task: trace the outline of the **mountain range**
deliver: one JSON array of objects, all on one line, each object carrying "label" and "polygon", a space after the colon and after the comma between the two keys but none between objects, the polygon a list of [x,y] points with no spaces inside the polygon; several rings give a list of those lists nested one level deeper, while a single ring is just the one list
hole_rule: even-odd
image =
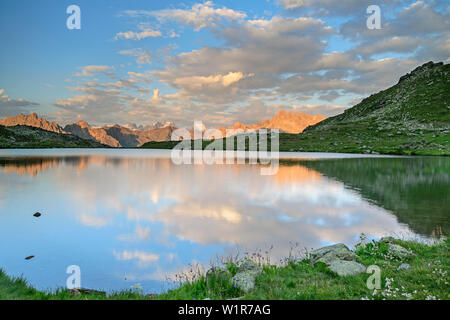
[{"label": "mountain range", "polygon": [[223,127],[217,128],[222,132],[223,136],[227,136],[226,130],[231,129],[237,130],[242,129],[243,131],[265,129],[278,129],[285,133],[298,134],[304,131],[307,127],[318,123],[326,119],[324,116],[320,115],[313,116],[313,115],[302,113],[297,113],[287,112],[284,110],[280,110],[272,119],[264,120],[258,123],[253,125],[247,125],[240,122],[236,122],[233,126],[229,127]]},{"label": "mountain range", "polygon": [[117,148],[124,147],[138,147],[149,141],[166,141],[170,140],[172,132],[176,129],[175,125],[171,122],[162,123],[156,122],[149,126],[142,126],[138,127],[132,124],[121,126],[116,124],[99,127],[90,126],[86,121],[81,120],[75,123],[62,127],[54,122],[52,122],[40,117],[35,113],[27,115],[22,114],[13,117],[7,116],[3,119],[0,119],[0,125],[5,127],[24,126],[32,127],[55,133],[75,136],[83,139],[95,141],[104,145]]},{"label": "mountain range", "polygon": [[[217,128],[225,134],[227,129],[257,130],[263,128],[280,130],[280,151],[334,152],[349,153],[370,153],[416,155],[450,155],[450,64],[427,62],[400,78],[397,84],[387,89],[371,95],[343,113],[326,119],[320,115],[294,114],[281,110],[274,118],[250,125],[239,122],[230,127]],[[39,117],[34,113],[29,115],[21,115],[0,119],[0,148],[27,147],[72,147],[76,146],[87,147],[106,146],[115,147],[172,148],[179,142],[170,140],[172,132],[176,129],[174,123],[155,123],[149,126],[138,126],[134,124],[94,127],[82,120],[64,127]]]},{"label": "mountain range", "polygon": [[48,131],[37,127],[20,125],[10,126],[4,126],[0,125],[0,149],[32,149],[55,148],[102,148],[109,147],[94,140],[86,140],[70,134]]},{"label": "mountain range", "polygon": [[[420,66],[400,78],[398,83],[387,89],[371,95],[339,115],[331,117],[309,126],[299,134],[285,130],[279,137],[279,150],[286,152],[328,152],[364,154],[431,155],[450,156],[450,64],[436,63],[430,61]],[[172,148],[176,146],[178,142],[150,142],[145,144],[143,148],[155,149]],[[277,123],[277,119],[289,118],[289,124],[292,118],[288,113],[281,112],[269,123],[261,122],[262,126],[270,126]],[[248,127],[237,122],[234,127],[244,129]],[[205,142],[203,148],[207,146],[210,142]]]},{"label": "mountain range", "polygon": [[[35,113],[27,115],[22,114],[12,117],[7,115],[4,119],[0,119],[0,125],[5,127],[24,126],[32,127],[60,134],[72,135],[83,139],[95,141],[104,145],[116,148],[120,148],[139,147],[149,142],[159,142],[170,141],[172,132],[177,129],[174,123],[169,121],[164,123],[159,122],[155,122],[151,125],[143,126],[138,126],[135,124],[117,125],[107,125],[99,127],[91,126],[85,121],[81,120],[63,127],[58,124],[40,117]],[[255,130],[264,128],[269,129],[278,129],[283,132],[292,133],[301,133],[306,127],[318,123],[326,118],[320,115],[314,116],[301,113],[295,114],[281,110],[274,118],[262,121],[254,125],[248,125],[238,122],[231,127],[225,127],[217,128],[226,136],[227,129]]]}]

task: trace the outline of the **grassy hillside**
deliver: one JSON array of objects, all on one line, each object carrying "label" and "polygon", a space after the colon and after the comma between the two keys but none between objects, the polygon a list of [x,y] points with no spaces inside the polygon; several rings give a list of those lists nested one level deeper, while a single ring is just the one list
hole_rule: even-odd
[{"label": "grassy hillside", "polygon": [[103,148],[105,146],[97,142],[83,139],[67,134],[60,134],[33,127],[23,126],[5,127],[0,125],[0,149],[23,148],[31,148],[29,149],[38,148]]},{"label": "grassy hillside", "polygon": [[397,85],[366,98],[359,104],[340,115],[327,119],[320,123],[306,129],[302,135],[291,135],[283,137],[283,148],[286,152],[292,149],[302,151],[352,152],[363,153],[442,155],[450,155],[450,65],[427,63],[401,78]]}]

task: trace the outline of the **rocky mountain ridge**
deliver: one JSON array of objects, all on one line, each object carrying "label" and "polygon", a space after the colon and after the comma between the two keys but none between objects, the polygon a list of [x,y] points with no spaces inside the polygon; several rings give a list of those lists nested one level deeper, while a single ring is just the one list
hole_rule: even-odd
[{"label": "rocky mountain ridge", "polygon": [[226,129],[232,129],[237,130],[241,129],[245,131],[251,130],[268,129],[278,129],[283,132],[288,133],[297,134],[302,132],[309,126],[314,125],[326,119],[323,115],[313,115],[302,113],[298,113],[286,112],[285,110],[281,110],[271,119],[263,120],[257,124],[251,125],[244,124],[240,122],[236,122],[233,126],[229,127],[222,127],[218,128],[225,137],[226,135]]},{"label": "rocky mountain ridge", "polygon": [[[127,147],[125,148],[139,147],[149,142],[159,142],[170,141],[172,132],[177,129],[174,123],[169,121],[165,122],[155,122],[147,126],[132,124],[120,125],[116,124],[97,127],[89,125],[86,121],[81,120],[63,127],[54,122],[47,121],[46,119],[38,117],[36,113],[26,115],[21,114],[14,117],[7,116],[4,120],[0,119],[0,125],[7,127],[18,126],[26,126],[38,128],[48,131],[63,134],[70,134],[80,138],[95,141],[104,145],[116,148]],[[326,118],[320,115],[315,116],[300,113],[295,114],[281,110],[272,119],[264,120],[255,125],[246,125],[237,121],[233,127],[225,127],[217,128],[226,136],[227,129],[241,129],[245,131],[263,129],[278,129],[283,132],[294,133],[301,133],[306,127],[316,124]]]},{"label": "rocky mountain ridge", "polygon": [[13,117],[7,115],[4,119],[0,119],[0,125],[7,127],[17,126],[18,125],[22,125],[39,128],[47,131],[59,133],[64,133],[63,128],[54,122],[50,122],[43,118],[38,117],[37,113],[32,113],[28,115],[20,114]]},{"label": "rocky mountain ridge", "polygon": [[86,121],[81,120],[63,127],[54,122],[52,122],[40,117],[35,113],[27,115],[22,114],[12,117],[8,116],[4,119],[0,119],[0,125],[7,127],[22,126],[32,127],[55,133],[73,135],[83,139],[95,141],[101,144],[116,148],[125,147],[138,147],[149,141],[154,141],[158,142],[170,140],[172,132],[176,129],[175,125],[171,122],[160,123],[155,121],[152,125],[144,126],[129,125],[121,126],[117,124],[98,127],[90,126]]}]

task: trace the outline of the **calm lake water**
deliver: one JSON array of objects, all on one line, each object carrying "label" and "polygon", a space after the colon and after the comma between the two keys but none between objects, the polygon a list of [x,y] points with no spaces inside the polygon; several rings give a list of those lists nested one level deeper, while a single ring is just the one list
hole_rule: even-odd
[{"label": "calm lake water", "polygon": [[[167,279],[187,269],[189,264],[207,265],[221,256],[261,250],[275,262],[287,256],[291,248],[314,248],[339,242],[353,246],[362,232],[375,238],[391,234],[427,239],[435,236],[448,235],[450,220],[450,159],[437,157],[356,157],[334,155],[291,153],[296,159],[282,160],[277,175],[261,176],[259,165],[173,165],[168,151],[136,150],[0,150],[0,266],[10,275],[23,276],[38,289],[52,289],[65,286],[67,277],[66,268],[71,265],[80,265],[83,287],[110,291],[127,289],[139,283],[147,293],[155,293],[173,286]],[[43,214],[39,219],[32,216],[37,210]],[[24,260],[33,254],[35,259]]]}]

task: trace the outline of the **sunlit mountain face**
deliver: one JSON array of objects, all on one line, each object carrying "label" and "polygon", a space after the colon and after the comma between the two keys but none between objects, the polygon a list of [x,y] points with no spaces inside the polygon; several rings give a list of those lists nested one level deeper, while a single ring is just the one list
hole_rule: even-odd
[{"label": "sunlit mountain face", "polygon": [[[303,254],[304,250],[340,242],[353,246],[361,233],[376,238],[389,234],[426,239],[440,230],[448,230],[449,221],[444,208],[448,203],[448,178],[444,173],[449,164],[446,158],[413,160],[402,158],[327,160],[300,159],[280,162],[278,173],[273,176],[261,176],[259,165],[174,165],[170,158],[170,152],[118,150],[48,151],[43,155],[36,151],[2,151],[0,165],[0,241],[10,244],[3,248],[0,263],[11,275],[23,275],[39,288],[54,288],[65,285],[67,265],[80,265],[85,287],[112,290],[128,288],[140,282],[147,292],[157,292],[173,285],[167,279],[186,269],[189,264],[200,264],[206,268],[220,257],[239,253],[243,255],[258,252],[273,262],[278,262],[290,253]],[[424,202],[433,194],[447,194],[436,206],[435,214],[421,220],[427,208],[419,205],[414,197],[404,196],[422,190],[435,190],[422,193]],[[381,187],[391,185],[392,176],[406,183],[390,189],[388,197],[380,198]],[[404,208],[415,206],[414,212],[406,216]],[[431,168],[435,171],[425,179],[419,178]],[[24,263],[24,256],[35,255],[32,261]],[[38,211],[44,215],[34,220],[32,214]],[[390,175],[384,175],[383,170],[389,164]],[[394,198],[401,199],[402,204],[392,205]],[[353,164],[342,169],[341,161]]]},{"label": "sunlit mountain face", "polygon": [[[162,123],[156,122],[151,125],[143,126],[138,126],[135,124],[128,124],[121,126],[117,124],[98,127],[90,126],[86,121],[80,120],[75,123],[69,124],[64,127],[40,117],[35,113],[28,115],[20,114],[17,116],[7,116],[3,119],[0,118],[0,126],[10,127],[21,126],[33,127],[52,132],[76,136],[80,138],[95,141],[107,146],[117,148],[124,148],[140,147],[149,142],[155,142],[171,141],[173,133],[177,128],[174,123],[170,122]],[[248,125],[237,122],[231,127],[224,127],[218,128],[221,134],[218,138],[236,135],[237,130],[242,130],[242,132],[248,132],[263,129],[277,129],[282,132],[291,133],[301,133],[304,129],[325,119],[322,115],[313,116],[303,113],[292,114],[291,112],[287,113],[281,109],[272,119],[264,120],[257,124],[250,124]],[[193,134],[193,128],[189,128],[189,131]],[[201,129],[205,130],[206,128],[203,124]]]}]

